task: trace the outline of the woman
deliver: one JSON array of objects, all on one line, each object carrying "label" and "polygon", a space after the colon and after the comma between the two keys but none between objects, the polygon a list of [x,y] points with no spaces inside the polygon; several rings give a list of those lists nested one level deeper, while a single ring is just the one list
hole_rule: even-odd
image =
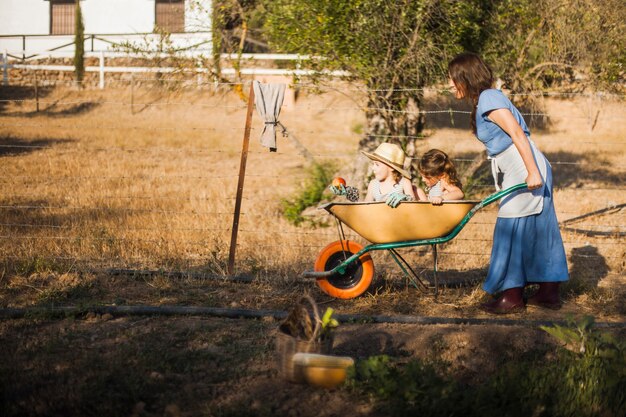
[{"label": "woman", "polygon": [[[471,123],[472,131],[485,146],[491,162],[496,188],[505,188],[525,181],[529,189],[519,191],[502,199],[495,228],[489,271],[482,288],[490,294],[501,293],[497,299],[481,306],[483,310],[497,315],[524,311],[523,288],[529,284],[539,284],[539,290],[527,300],[527,304],[554,309],[560,309],[559,284],[569,279],[566,257],[553,203],[552,173],[550,164],[530,138],[530,132],[520,112],[501,91],[492,88],[493,80],[492,71],[478,55],[471,53],[463,53],[454,58],[448,65],[449,84],[457,99],[466,99],[472,104]],[[498,174],[502,175],[501,185],[498,182]]]}]

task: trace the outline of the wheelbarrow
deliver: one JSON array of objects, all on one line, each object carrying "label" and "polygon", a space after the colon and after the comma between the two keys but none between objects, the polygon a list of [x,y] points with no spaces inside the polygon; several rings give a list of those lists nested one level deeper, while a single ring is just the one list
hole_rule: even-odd
[{"label": "wheelbarrow", "polygon": [[[482,200],[465,200],[445,202],[441,205],[433,205],[429,202],[403,202],[394,209],[382,202],[330,203],[320,206],[336,218],[339,236],[339,240],[332,242],[321,251],[316,259],[313,271],[304,271],[303,276],[315,278],[319,287],[330,296],[343,299],[355,298],[365,292],[370,285],[374,275],[374,264],[369,252],[377,250],[387,250],[403,272],[417,288],[426,291],[432,289],[436,297],[440,289],[437,274],[437,245],[448,242],[458,235],[476,212],[498,200],[526,188],[527,184],[521,183],[490,195]],[[398,249],[426,245],[432,246],[433,260],[434,286],[424,282],[405,259],[398,253]],[[346,239],[343,229],[343,223],[372,244],[364,247],[355,241]]]}]

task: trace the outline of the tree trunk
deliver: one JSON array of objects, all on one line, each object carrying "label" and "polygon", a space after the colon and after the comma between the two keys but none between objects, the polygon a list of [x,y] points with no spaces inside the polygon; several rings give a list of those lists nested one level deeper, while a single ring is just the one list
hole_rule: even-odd
[{"label": "tree trunk", "polygon": [[[366,114],[367,125],[365,134],[359,143],[359,151],[373,152],[380,143],[386,142],[397,143],[406,153],[405,168],[409,169],[412,173],[416,173],[416,165],[417,142],[424,128],[424,114],[420,112],[423,99],[422,91],[414,92],[399,91],[395,90],[392,97],[383,96],[383,91],[378,95],[370,97]],[[355,162],[352,177],[361,190],[365,189],[371,178],[369,172],[370,160],[366,158],[359,152]],[[407,103],[399,108],[390,106],[395,103]]]}]

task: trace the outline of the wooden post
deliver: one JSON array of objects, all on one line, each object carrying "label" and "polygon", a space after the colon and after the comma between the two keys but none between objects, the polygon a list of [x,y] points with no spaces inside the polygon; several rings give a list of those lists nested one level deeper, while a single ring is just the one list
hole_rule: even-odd
[{"label": "wooden post", "polygon": [[248,151],[252,117],[254,106],[254,95],[253,82],[251,82],[248,100],[247,112],[245,126],[238,182],[234,215],[231,238],[228,266],[228,274],[233,276],[234,269],[236,246],[241,204],[245,174]]},{"label": "wooden post", "polygon": [[3,54],[3,83],[4,87],[9,85],[8,80],[8,54],[6,50],[5,50]]},{"label": "wooden post", "polygon": [[131,101],[130,105],[131,109],[131,114],[134,114],[134,77],[134,73],[131,73]]},{"label": "wooden post", "polygon": [[35,90],[36,108],[36,112],[40,112],[39,103],[38,82],[37,71],[36,73],[36,70],[34,74],[35,82]]},{"label": "wooden post", "polygon": [[[104,51],[100,51],[99,58],[99,89],[104,89],[105,85],[104,70]],[[92,36],[92,40],[93,42],[93,38]],[[92,44],[92,48],[93,50],[93,46]]]}]

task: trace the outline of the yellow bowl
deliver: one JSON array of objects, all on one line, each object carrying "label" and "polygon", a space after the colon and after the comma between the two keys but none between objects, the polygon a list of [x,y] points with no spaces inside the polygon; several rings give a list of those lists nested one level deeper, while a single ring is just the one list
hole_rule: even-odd
[{"label": "yellow bowl", "polygon": [[333,389],[344,383],[347,373],[346,368],[316,367],[318,366],[307,366],[302,370],[306,381],[311,385],[328,389]]},{"label": "yellow bowl", "polygon": [[310,353],[298,353],[293,356],[294,365],[303,376],[305,381],[311,385],[324,388],[332,389],[340,385],[345,381],[347,374],[347,368],[354,365],[354,360],[349,357],[343,357]]}]

